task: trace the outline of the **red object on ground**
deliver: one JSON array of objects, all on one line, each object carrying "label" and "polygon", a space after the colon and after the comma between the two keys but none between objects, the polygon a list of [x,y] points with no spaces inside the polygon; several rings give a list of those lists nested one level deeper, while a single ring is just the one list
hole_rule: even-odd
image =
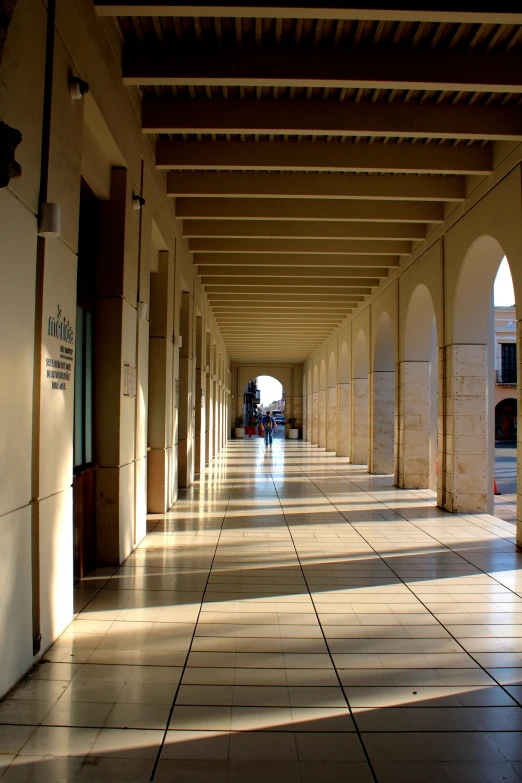
[{"label": "red object on ground", "polygon": [[264,427],[262,423],[261,422],[258,426],[258,433],[259,437],[264,437]]},{"label": "red object on ground", "polygon": [[501,495],[502,493],[498,491],[497,485],[496,478],[494,478],[494,495]]}]

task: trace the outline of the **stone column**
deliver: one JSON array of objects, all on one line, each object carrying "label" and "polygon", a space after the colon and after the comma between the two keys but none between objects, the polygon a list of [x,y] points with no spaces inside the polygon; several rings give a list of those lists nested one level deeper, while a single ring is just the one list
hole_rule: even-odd
[{"label": "stone column", "polygon": [[352,395],[351,403],[352,425],[351,462],[354,464],[360,464],[367,465],[369,452],[369,410],[368,397],[369,383],[368,378],[354,378],[351,385]]},{"label": "stone column", "polygon": [[445,509],[454,513],[479,513],[487,510],[488,488],[487,388],[487,345],[464,345],[448,345],[445,350],[444,395],[444,478],[443,505]]},{"label": "stone column", "polygon": [[97,273],[96,352],[95,415],[95,431],[99,465],[95,480],[96,496],[96,536],[97,560],[99,564],[118,565],[129,555],[134,546],[135,496],[136,370],[137,301],[139,230],[139,219],[132,207],[133,184],[125,168],[112,170],[110,200],[102,205],[100,227],[100,244]]},{"label": "stone column", "polygon": [[313,392],[312,397],[312,436],[311,441],[313,445],[318,445],[319,437],[319,392]]},{"label": "stone column", "polygon": [[396,377],[396,398],[395,459],[395,484],[402,488],[428,488],[430,481],[430,361],[404,361],[397,364]]},{"label": "stone column", "polygon": [[205,335],[205,428],[205,465],[209,464],[213,455],[213,441],[212,437],[213,427],[213,399],[212,395],[213,391],[212,376],[212,342],[210,332]]},{"label": "stone column", "polygon": [[338,405],[338,456],[350,457],[351,445],[351,387],[349,382],[338,383],[337,387]]},{"label": "stone column", "polygon": [[369,472],[375,474],[389,474],[394,472],[394,438],[395,416],[395,371],[377,371],[370,374],[370,439]]},{"label": "stone column", "polygon": [[178,419],[178,468],[179,486],[186,489],[192,482],[194,473],[193,454],[193,410],[194,406],[193,383],[193,301],[190,292],[182,292],[182,298],[180,318],[180,333],[182,342],[179,352],[179,396]]},{"label": "stone column", "polygon": [[327,397],[326,401],[327,415],[327,421],[326,426],[327,430],[326,435],[326,451],[338,453],[338,408],[337,395],[338,393],[337,386],[327,388]]},{"label": "stone column", "polygon": [[151,289],[149,357],[149,395],[148,440],[149,445],[147,475],[148,510],[152,513],[164,513],[169,509],[171,498],[171,475],[174,463],[173,380],[174,354],[173,342],[174,314],[174,264],[169,252],[159,252],[158,271],[150,275]]},{"label": "stone column", "polygon": [[306,427],[307,433],[306,438],[307,442],[312,442],[313,434],[313,397],[312,393],[308,393],[306,400],[307,422]]},{"label": "stone column", "polygon": [[318,432],[318,444],[320,448],[326,449],[327,427],[327,391],[325,389],[318,392],[318,417],[319,421]]},{"label": "stone column", "polygon": [[205,382],[204,359],[203,320],[200,316],[196,316],[196,323],[195,346],[195,381],[194,390],[195,398],[194,402],[195,406],[194,460],[194,468],[195,474],[199,475],[203,470],[205,463]]},{"label": "stone column", "polygon": [[[522,454],[522,427],[517,427],[517,542],[518,546],[522,547],[522,459],[518,456]],[[521,391],[522,389],[522,321],[517,321],[517,411],[520,405],[519,401],[522,397]]]}]

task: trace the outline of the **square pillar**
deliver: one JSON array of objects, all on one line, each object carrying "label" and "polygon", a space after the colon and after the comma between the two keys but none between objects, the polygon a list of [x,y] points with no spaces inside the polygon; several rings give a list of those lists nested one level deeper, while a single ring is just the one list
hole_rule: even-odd
[{"label": "square pillar", "polygon": [[125,168],[112,169],[110,200],[102,204],[100,215],[99,251],[97,269],[97,299],[95,349],[96,377],[101,380],[95,384],[95,432],[99,467],[95,478],[97,560],[99,564],[118,565],[129,555],[135,545],[135,469],[136,445],[136,373],[138,266],[139,242],[139,215],[132,207],[133,184]]},{"label": "square pillar", "polygon": [[[517,426],[517,528],[516,539],[518,547],[522,547],[522,462],[519,456],[522,452],[522,428]],[[519,402],[521,398],[522,380],[522,319],[517,322],[517,411],[519,406]]]},{"label": "square pillar", "polygon": [[327,417],[327,391],[325,389],[318,392],[318,419],[319,423],[318,428],[318,444],[320,448],[326,449]]},{"label": "square pillar", "polygon": [[456,513],[479,513],[487,510],[489,469],[488,462],[487,411],[488,404],[487,385],[487,345],[448,345],[445,350],[444,385],[444,477],[443,506],[446,510]]},{"label": "square pillar", "polygon": [[395,469],[395,484],[402,488],[428,488],[430,483],[430,361],[405,361],[397,364],[396,375]]},{"label": "square pillar", "polygon": [[193,306],[192,295],[188,292],[182,292],[181,299],[180,324],[181,346],[179,352],[179,394],[178,417],[178,480],[180,488],[188,488],[192,482],[194,475],[194,455],[193,446],[194,430],[193,426],[194,412],[194,387],[193,346],[194,337]]},{"label": "square pillar", "polygon": [[337,386],[327,388],[326,413],[327,426],[326,439],[326,451],[338,453],[338,419]]},{"label": "square pillar", "polygon": [[351,445],[351,387],[349,382],[344,383],[338,383],[337,387],[338,407],[338,456],[350,457]]},{"label": "square pillar", "polygon": [[375,474],[389,474],[394,472],[394,440],[395,418],[395,371],[377,371],[370,374],[370,439],[369,472]]},{"label": "square pillar", "polygon": [[313,432],[313,397],[312,393],[308,393],[306,399],[306,442],[312,442]]},{"label": "square pillar", "polygon": [[174,261],[167,251],[161,251],[158,258],[158,271],[150,275],[151,290],[149,356],[149,377],[148,454],[147,477],[148,509],[150,513],[165,513],[173,502],[172,491],[172,473],[175,464],[174,453],[174,390],[173,386],[174,364],[173,332],[174,328]]},{"label": "square pillar", "polygon": [[369,404],[368,399],[369,383],[368,378],[356,378],[352,380],[351,388],[352,392],[351,408],[352,416],[351,461],[354,464],[368,464],[369,452]]},{"label": "square pillar", "polygon": [[312,397],[312,436],[311,441],[313,445],[318,445],[319,439],[319,392],[313,392]]}]

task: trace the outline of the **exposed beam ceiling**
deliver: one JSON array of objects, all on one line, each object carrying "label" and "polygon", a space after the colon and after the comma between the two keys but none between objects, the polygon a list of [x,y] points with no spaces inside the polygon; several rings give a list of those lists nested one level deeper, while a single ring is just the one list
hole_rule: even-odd
[{"label": "exposed beam ceiling", "polygon": [[454,147],[450,145],[404,145],[396,143],[377,143],[347,141],[346,144],[303,141],[215,142],[209,141],[197,142],[158,141],[156,148],[156,164],[159,169],[232,171],[353,172],[379,172],[407,174],[435,174],[488,175],[493,169],[491,146]]},{"label": "exposed beam ceiling", "polygon": [[483,140],[522,140],[522,123],[520,109],[513,107],[416,103],[393,104],[385,103],[318,103],[314,101],[271,102],[265,101],[216,101],[210,112],[207,101],[182,100],[163,97],[144,101],[142,113],[142,124],[145,132],[162,134],[264,134],[285,135],[359,136]]},{"label": "exposed beam ceiling", "polygon": [[115,15],[122,42],[122,76],[129,86],[151,148],[156,144],[156,159],[198,275],[232,359],[239,361],[255,358],[302,362],[406,260],[522,140],[522,4],[501,0],[494,5],[453,0],[366,3],[363,9],[335,0],[322,7],[302,0],[281,5],[204,4],[179,5],[168,0],[94,0],[101,16]]},{"label": "exposed beam ceiling", "polygon": [[522,24],[522,11],[514,6],[512,0],[495,3],[494,8],[470,8],[470,2],[453,2],[449,0],[442,2],[378,2],[353,5],[331,0],[323,5],[311,3],[287,1],[284,5],[264,4],[246,4],[232,1],[225,5],[205,2],[193,2],[189,4],[180,4],[167,0],[94,0],[99,16],[173,16],[188,17],[197,16],[254,18],[259,17],[276,18],[363,20],[423,21],[470,23]]},{"label": "exposed beam ceiling", "polygon": [[201,171],[197,172],[169,172],[167,176],[167,193],[172,196],[220,196],[226,198],[250,197],[330,199],[365,199],[411,201],[443,201],[458,202],[463,201],[466,195],[466,178],[459,176],[445,176],[373,174],[299,173],[261,172],[223,172]]},{"label": "exposed beam ceiling", "polygon": [[250,48],[242,50],[238,68],[238,50],[219,48],[184,47],[172,48],[144,45],[125,49],[123,63],[123,78],[127,85],[173,86],[288,87],[299,87],[339,89],[362,88],[367,89],[522,93],[522,57],[517,53],[490,52],[486,60],[482,52],[404,50],[391,48],[386,51],[358,48],[340,50],[332,48],[288,48],[278,47]]},{"label": "exposed beam ceiling", "polygon": [[[314,231],[313,227],[307,228],[310,222],[323,221],[334,222],[338,221],[400,223],[441,223],[445,217],[442,204],[434,202],[411,201],[402,203],[389,201],[344,201],[335,199],[307,201],[298,199],[238,198],[200,198],[176,198],[176,213],[179,218],[188,218],[194,220],[213,220],[217,231],[221,221],[242,220],[260,223],[264,221],[298,221],[303,230]],[[192,222],[184,220],[184,228],[188,224],[192,227]],[[365,230],[359,226],[356,230]]]}]

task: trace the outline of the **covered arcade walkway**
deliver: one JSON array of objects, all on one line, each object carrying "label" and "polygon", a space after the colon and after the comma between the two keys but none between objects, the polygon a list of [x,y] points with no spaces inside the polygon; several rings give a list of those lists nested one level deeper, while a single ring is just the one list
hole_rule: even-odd
[{"label": "covered arcade walkway", "polygon": [[277,441],[270,453],[257,441],[230,442],[168,514],[151,519],[149,534],[121,567],[87,579],[77,598],[85,607],[32,672],[1,704],[3,781],[95,782],[244,783],[333,783],[337,781],[513,781],[522,779],[522,554],[514,545],[514,526],[487,515],[457,516],[436,508],[433,492],[393,488],[391,476],[370,476],[365,469],[303,442]]}]

